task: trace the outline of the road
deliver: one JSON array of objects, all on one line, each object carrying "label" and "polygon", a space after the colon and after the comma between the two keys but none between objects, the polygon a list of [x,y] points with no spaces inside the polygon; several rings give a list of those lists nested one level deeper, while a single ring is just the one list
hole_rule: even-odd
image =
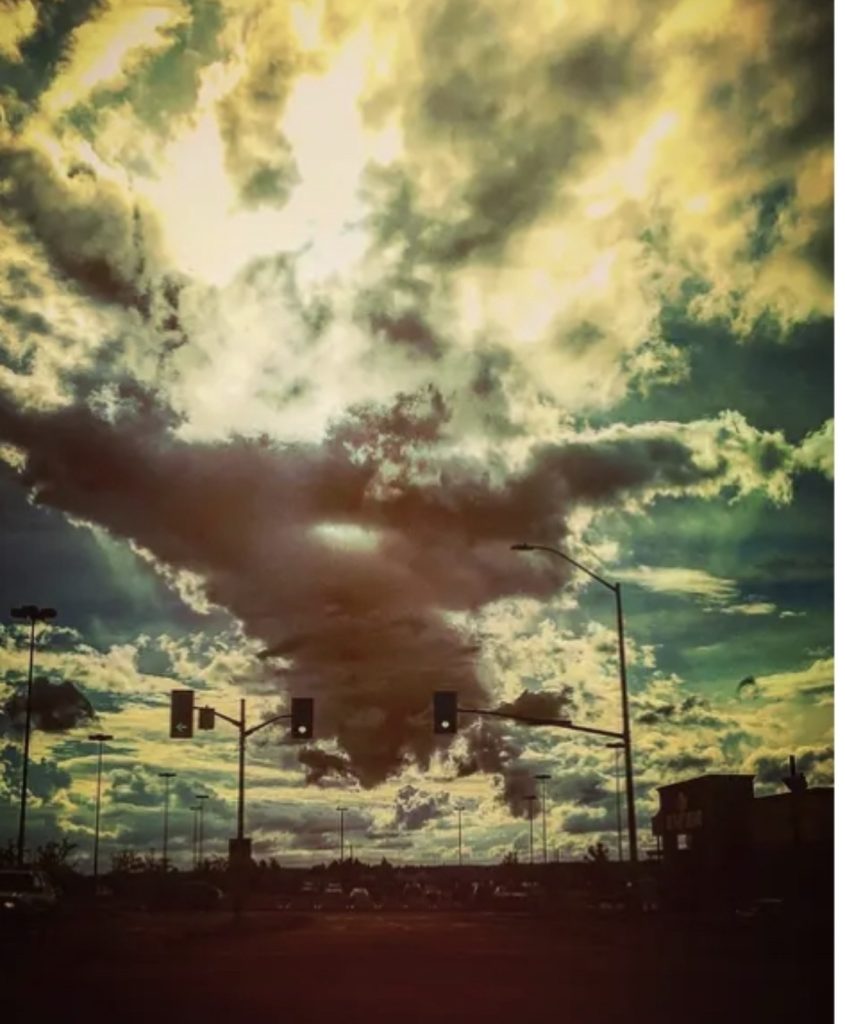
[{"label": "road", "polygon": [[228,914],[123,914],[60,922],[50,933],[33,937],[15,957],[4,956],[8,976],[4,981],[3,1018],[12,1021],[150,1022],[157,1024],[198,1021],[272,1024],[434,1022],[438,1024],[563,1021],[573,1024],[600,1022],[740,1022],[744,1024],[831,1020],[832,959],[825,937],[812,948],[795,948],[794,937],[770,929],[754,932],[701,926],[685,927],[660,919],[583,919],[579,922],[515,914],[405,913],[277,913],[246,913],[237,924]]}]

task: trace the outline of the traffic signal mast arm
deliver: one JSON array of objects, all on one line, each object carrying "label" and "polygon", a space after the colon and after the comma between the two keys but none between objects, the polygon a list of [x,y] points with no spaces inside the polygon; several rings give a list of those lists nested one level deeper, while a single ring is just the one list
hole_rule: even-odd
[{"label": "traffic signal mast arm", "polygon": [[245,723],[231,717],[215,709],[215,717],[223,719],[239,729],[243,728],[245,738],[250,736],[261,729],[265,727],[283,720],[288,720],[292,717],[290,713],[281,714],[261,722],[250,728],[245,728]]},{"label": "traffic signal mast arm", "polygon": [[492,716],[532,725],[549,726],[554,726],[570,730],[615,738],[624,740],[624,733],[591,727],[576,725],[566,719],[528,717],[499,711],[458,707],[457,712],[464,713]]}]

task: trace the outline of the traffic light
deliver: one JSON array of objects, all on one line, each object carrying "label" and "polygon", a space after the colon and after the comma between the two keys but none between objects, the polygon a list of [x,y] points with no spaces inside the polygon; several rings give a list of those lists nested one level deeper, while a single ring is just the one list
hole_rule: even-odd
[{"label": "traffic light", "polygon": [[457,733],[458,718],[457,691],[434,691],[434,734],[453,734]]},{"label": "traffic light", "polygon": [[294,739],[311,739],[313,735],[314,702],[312,698],[292,697],[291,702],[291,734]]},{"label": "traffic light", "polygon": [[171,717],[170,734],[171,738],[191,738],[193,733],[194,690],[172,690],[171,695]]},{"label": "traffic light", "polygon": [[201,730],[212,730],[215,726],[215,710],[211,707],[202,707],[199,709],[198,722],[198,728]]}]

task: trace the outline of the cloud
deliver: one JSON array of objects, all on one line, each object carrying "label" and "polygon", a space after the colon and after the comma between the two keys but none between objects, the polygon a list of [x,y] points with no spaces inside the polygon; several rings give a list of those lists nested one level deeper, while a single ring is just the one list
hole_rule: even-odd
[{"label": "cloud", "polygon": [[805,437],[795,454],[796,465],[800,468],[822,472],[829,479],[833,480],[834,464],[834,420],[828,420],[817,432],[809,434]]},{"label": "cloud", "polygon": [[638,566],[634,568],[617,570],[615,574],[621,581],[633,583],[646,589],[661,593],[672,593],[687,594],[719,603],[729,600],[737,594],[737,583],[732,580],[714,576],[704,570],[683,567]]},{"label": "cloud", "polygon": [[412,831],[421,829],[429,822],[439,819],[451,810],[451,797],[447,791],[429,792],[412,785],[405,785],[396,792],[395,815],[396,827]]},{"label": "cloud", "polygon": [[[30,703],[32,727],[45,732],[63,732],[95,720],[94,709],[90,702],[74,683],[68,680],[56,684],[43,677],[36,677],[33,681]],[[26,710],[26,693],[15,693],[4,701],[0,715],[0,733],[23,729]]]},{"label": "cloud", "polygon": [[777,607],[774,603],[761,601],[749,601],[723,606],[719,610],[722,614],[752,616],[770,615],[777,611]]}]

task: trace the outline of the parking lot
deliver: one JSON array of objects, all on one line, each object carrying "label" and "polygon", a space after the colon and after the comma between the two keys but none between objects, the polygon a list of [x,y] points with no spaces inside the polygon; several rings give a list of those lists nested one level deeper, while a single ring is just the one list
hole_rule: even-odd
[{"label": "parking lot", "polygon": [[524,913],[328,912],[247,912],[237,919],[230,913],[102,913],[70,917],[6,950],[5,1006],[10,1020],[163,1021],[289,1021],[298,1024],[336,1020],[344,1023],[405,1021],[482,1022],[565,1020],[579,1024],[616,1021],[823,1021],[831,1019],[832,960],[825,935],[804,943],[758,930],[710,925],[693,928],[665,918],[586,916],[576,921]]}]

